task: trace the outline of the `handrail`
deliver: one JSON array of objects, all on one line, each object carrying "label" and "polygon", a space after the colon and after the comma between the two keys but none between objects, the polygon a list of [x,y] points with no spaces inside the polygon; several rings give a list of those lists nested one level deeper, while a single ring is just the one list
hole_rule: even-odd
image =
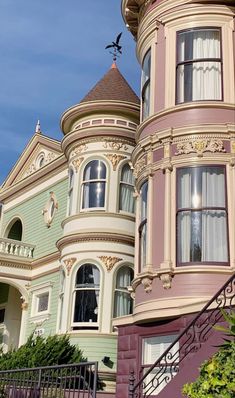
[{"label": "handrail", "polygon": [[0,253],[2,253],[8,255],[23,257],[32,259],[33,257],[33,253],[36,246],[31,244],[25,243],[21,241],[7,238],[0,238]]},{"label": "handrail", "polygon": [[[180,334],[167,349],[147,371],[135,385],[135,381],[134,372],[131,371],[129,387],[129,398],[135,398],[148,397],[159,389],[161,389],[172,380],[172,378],[179,372],[179,366],[190,353],[198,351],[202,344],[209,337],[208,334],[212,328],[218,321],[222,319],[221,308],[232,308],[235,304],[235,275],[232,275],[228,280],[211,299]],[[151,377],[151,373],[156,368],[156,372],[150,381],[145,382],[146,378]]]}]

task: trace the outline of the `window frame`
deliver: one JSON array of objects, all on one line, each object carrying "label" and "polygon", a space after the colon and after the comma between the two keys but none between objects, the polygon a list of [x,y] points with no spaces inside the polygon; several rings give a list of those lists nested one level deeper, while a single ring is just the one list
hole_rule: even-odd
[{"label": "window frame", "polygon": [[[75,331],[80,330],[95,330],[95,331],[99,330],[99,326],[101,317],[101,309],[100,311],[101,303],[101,297],[102,275],[100,267],[95,263],[93,262],[87,262],[79,265],[74,273],[73,281],[72,300],[72,306],[71,319],[70,326],[71,324],[71,329]],[[95,322],[75,322],[74,319],[75,312],[76,298],[76,292],[79,291],[94,291],[94,292],[98,291],[99,293],[97,311],[97,321]],[[84,266],[87,266],[85,265],[90,265],[96,267],[99,272],[99,284],[98,288],[94,286],[95,287],[76,287],[76,283],[77,275],[78,271]]]},{"label": "window frame", "polygon": [[[117,287],[117,278],[119,273],[123,268],[127,268],[130,270],[130,274],[131,280],[132,281],[134,277],[134,270],[130,265],[124,264],[117,269],[115,276],[115,284],[113,297],[114,297],[113,305],[113,309],[112,314],[114,319],[124,316],[127,316],[132,314],[133,312],[133,299],[132,299],[127,287]],[[121,315],[115,315],[116,303],[116,297],[118,292],[123,293],[127,295],[128,294],[130,298],[131,306],[131,312],[127,314]],[[132,272],[132,276],[131,274]]]},{"label": "window frame", "polygon": [[[143,182],[140,188],[140,223],[138,227],[138,234],[139,246],[138,250],[139,258],[139,263],[138,268],[139,266],[139,272],[142,272],[144,267],[146,266],[146,261],[145,264],[142,264],[142,241],[143,231],[146,226],[146,237],[147,237],[147,219],[148,199],[148,180],[147,180]],[[141,191],[143,187],[146,183],[147,188],[146,199],[146,216],[143,220],[142,217],[142,200]],[[145,257],[146,259],[147,251],[147,239],[146,239],[145,253]]]},{"label": "window frame", "polygon": [[[31,305],[31,310],[30,319],[35,322],[40,320],[43,321],[49,318],[51,314],[50,313],[51,302],[52,290],[53,284],[50,282],[44,282],[46,283],[41,283],[31,287],[30,293],[32,294]],[[48,302],[47,309],[43,311],[38,311],[39,297],[47,292],[48,294]]]},{"label": "window frame", "polygon": [[[222,42],[223,44],[222,30],[220,26],[196,26],[194,27],[185,29],[177,30],[176,33],[176,45],[175,58],[176,56],[175,65],[175,105],[180,105],[187,104],[193,102],[206,102],[210,101],[215,102],[224,102],[224,93],[223,74],[224,76],[223,69],[223,49]],[[221,90],[221,99],[202,99],[190,100],[178,101],[178,86],[177,71],[179,66],[193,64],[199,62],[216,62],[220,63],[221,69],[221,78],[220,82]],[[201,31],[210,30],[218,30],[220,39],[220,58],[202,58],[194,59],[183,61],[178,62],[178,38],[180,34],[192,31]]]},{"label": "window frame", "polygon": [[[108,183],[107,185],[108,179],[108,166],[105,160],[101,158],[93,158],[88,161],[87,161],[83,168],[81,176],[81,196],[80,211],[82,212],[91,211],[102,210],[106,210],[107,202],[107,189]],[[104,183],[104,206],[100,207],[83,207],[84,189],[85,184],[100,183],[98,182]],[[94,161],[98,161],[103,163],[105,167],[105,179],[93,179],[85,180],[84,177],[85,171],[88,165]]]},{"label": "window frame", "polygon": [[[226,165],[222,164],[206,164],[202,165],[197,165],[189,166],[191,165],[181,167],[177,167],[176,172],[176,210],[175,214],[176,214],[175,218],[176,228],[176,267],[203,266],[208,266],[206,265],[215,266],[229,266],[230,262],[229,239],[229,234],[228,211],[228,201],[227,184],[227,180]],[[177,217],[180,212],[187,211],[192,212],[196,211],[201,212],[204,210],[223,210],[226,215],[226,222],[227,244],[227,257],[228,257],[226,262],[203,261],[189,262],[179,262],[178,243],[179,236],[178,229],[178,217]],[[202,207],[198,208],[179,208],[178,193],[179,195],[179,171],[185,169],[201,168],[202,169],[209,167],[221,167],[224,171],[224,187],[225,207],[207,206]]]},{"label": "window frame", "polygon": [[[136,203],[134,196],[135,188],[135,181],[133,173],[129,163],[125,162],[120,169],[119,186],[118,205],[118,211],[121,213],[125,213],[133,215],[135,215]],[[128,187],[133,188],[132,190],[133,200],[134,210],[135,211],[131,212],[127,210],[121,209],[121,200],[122,188],[123,186],[127,186]],[[123,180],[122,177],[123,169],[127,166],[128,166],[130,171],[131,171],[133,179],[133,185]]]},{"label": "window frame", "polygon": [[[143,58],[142,66],[141,85],[141,120],[144,121],[150,114],[150,103],[151,95],[150,91],[151,85],[151,66],[152,54],[151,47],[149,47],[149,48],[146,52]],[[149,78],[144,81],[144,83],[143,84],[144,72],[144,64],[148,56],[150,56],[150,67],[148,73],[149,71]],[[144,104],[146,103],[145,98],[146,100],[146,94],[148,87],[149,89],[149,99],[148,97],[149,103],[148,111],[145,115],[144,110]]]}]

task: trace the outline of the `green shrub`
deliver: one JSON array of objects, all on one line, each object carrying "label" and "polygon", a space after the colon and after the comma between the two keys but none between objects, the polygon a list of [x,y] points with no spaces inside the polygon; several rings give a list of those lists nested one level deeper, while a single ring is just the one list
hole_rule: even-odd
[{"label": "green shrub", "polygon": [[6,353],[0,353],[0,370],[18,369],[36,367],[57,365],[81,362],[87,361],[82,355],[82,351],[77,347],[70,344],[69,337],[66,335],[60,336],[56,335],[45,338],[40,336],[34,337],[32,334],[28,339],[26,343],[16,350],[15,349],[11,350]]},{"label": "green shrub", "polygon": [[218,326],[215,329],[225,332],[231,339],[224,339],[225,341],[217,353],[200,367],[200,374],[197,380],[190,384],[186,384],[183,388],[183,394],[189,398],[235,398],[235,323],[235,312],[229,315],[222,311],[224,317],[229,324],[229,329]]}]

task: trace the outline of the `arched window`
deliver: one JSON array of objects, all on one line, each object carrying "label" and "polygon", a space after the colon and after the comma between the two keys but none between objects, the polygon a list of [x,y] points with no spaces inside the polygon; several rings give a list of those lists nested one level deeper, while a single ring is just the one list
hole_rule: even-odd
[{"label": "arched window", "polygon": [[7,235],[7,238],[20,241],[22,240],[22,223],[20,219],[17,219],[12,225]]},{"label": "arched window", "polygon": [[114,299],[114,312],[113,316],[116,317],[127,315],[131,314],[132,312],[133,305],[133,301],[127,289],[127,287],[131,285],[131,282],[134,276],[134,272],[131,268],[127,266],[123,266],[118,270],[116,278],[116,283]]},{"label": "arched window", "polygon": [[151,62],[151,50],[149,49],[144,58],[142,66],[142,80],[141,84],[142,88],[141,90],[142,98],[142,119],[144,120],[145,118],[149,116],[150,108],[150,82]]},{"label": "arched window", "polygon": [[42,167],[45,165],[45,155],[44,153],[40,153],[38,157],[36,163],[37,168],[41,168]]},{"label": "arched window", "polygon": [[134,213],[135,209],[135,202],[133,194],[134,192],[134,177],[131,169],[129,165],[130,164],[125,164],[122,169],[120,183],[120,188],[119,205],[119,209],[127,212]]},{"label": "arched window", "polygon": [[147,232],[147,209],[148,189],[148,183],[147,181],[141,186],[140,193],[140,201],[141,199],[140,208],[140,215],[139,236],[139,256],[140,270],[144,269],[143,268],[146,264],[146,252]]},{"label": "arched window", "polygon": [[75,284],[74,295],[73,318],[73,322],[72,326],[76,328],[98,328],[98,314],[99,302],[100,280],[100,271],[95,265],[91,264],[84,264],[77,271]]},{"label": "arched window", "polygon": [[70,169],[69,172],[69,180],[68,197],[68,215],[71,215],[72,211],[73,192],[74,188],[74,173],[73,169]]},{"label": "arched window", "polygon": [[103,208],[105,205],[105,199],[106,177],[106,167],[104,163],[100,160],[93,160],[87,164],[84,171],[83,175],[82,190],[82,209],[89,208]]}]

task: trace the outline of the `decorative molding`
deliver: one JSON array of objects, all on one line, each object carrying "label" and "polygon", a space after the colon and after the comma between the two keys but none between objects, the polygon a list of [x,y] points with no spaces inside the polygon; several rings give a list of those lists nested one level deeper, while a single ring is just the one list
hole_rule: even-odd
[{"label": "decorative molding", "polygon": [[234,154],[235,154],[235,141],[231,141],[231,153]]},{"label": "decorative molding", "polygon": [[73,266],[77,259],[73,257],[65,260],[64,259],[64,263],[66,267],[67,271],[67,273],[68,277]]},{"label": "decorative molding", "polygon": [[197,153],[198,156],[203,156],[201,155],[205,152],[213,152],[211,153],[220,152],[226,152],[223,146],[223,141],[219,139],[215,140],[216,139],[203,139],[199,140],[193,140],[185,142],[181,142],[177,144],[177,151],[179,151],[174,154],[177,155],[193,153]]},{"label": "decorative molding", "polygon": [[[46,225],[48,228],[50,227],[55,215],[55,210],[58,210],[58,202],[56,196],[52,190],[50,193],[50,196],[44,207],[43,211],[42,209],[42,214],[44,217],[44,221]],[[53,205],[54,207],[54,208],[52,207]]]},{"label": "decorative molding", "polygon": [[[34,161],[34,162],[30,164],[22,176],[21,179],[23,179],[25,178],[39,169],[41,168],[36,166],[38,165],[37,164],[38,156],[37,157]],[[44,162],[43,166],[51,162],[57,157],[55,153],[53,152],[48,152],[46,156],[45,154]]]},{"label": "decorative molding", "polygon": [[166,274],[162,274],[159,276],[161,281],[162,281],[163,287],[165,289],[169,289],[171,288],[172,276],[170,273],[164,273]]},{"label": "decorative molding", "polygon": [[135,240],[133,236],[128,236],[128,235],[104,232],[91,232],[87,234],[85,233],[79,233],[66,236],[63,237],[57,241],[57,247],[61,250],[66,246],[69,244],[75,243],[88,242],[98,242],[102,241],[128,245],[134,247],[134,242]]},{"label": "decorative molding", "polygon": [[74,167],[76,172],[78,172],[78,170],[80,166],[84,159],[85,158],[81,157],[80,158],[73,160],[72,163]]},{"label": "decorative molding", "polygon": [[121,258],[109,256],[99,256],[98,258],[100,259],[105,266],[107,270],[107,271],[111,271],[117,262],[121,261],[123,259]]},{"label": "decorative molding", "polygon": [[118,165],[120,161],[125,159],[127,157],[125,156],[124,156],[116,154],[105,154],[105,155],[111,162],[113,167],[113,171],[115,171],[116,170]]},{"label": "decorative molding", "polygon": [[144,287],[144,289],[146,293],[150,293],[152,290],[152,278],[151,278],[148,276],[147,276],[143,278],[142,277],[141,282]]},{"label": "decorative molding", "polygon": [[121,142],[117,142],[113,141],[109,142],[110,141],[105,140],[103,144],[103,148],[108,149],[117,150],[119,151],[121,149],[126,150],[128,149],[127,145]]},{"label": "decorative molding", "polygon": [[143,157],[139,159],[136,163],[134,167],[134,169],[133,174],[136,179],[138,176],[142,171],[145,168],[146,164],[146,159],[147,158]]},{"label": "decorative molding", "polygon": [[23,311],[24,311],[28,310],[28,306],[29,306],[28,302],[23,301],[21,305],[22,312]]},{"label": "decorative molding", "polygon": [[71,153],[71,157],[73,157],[80,154],[82,152],[86,151],[88,148],[86,144],[81,144],[75,148]]}]

